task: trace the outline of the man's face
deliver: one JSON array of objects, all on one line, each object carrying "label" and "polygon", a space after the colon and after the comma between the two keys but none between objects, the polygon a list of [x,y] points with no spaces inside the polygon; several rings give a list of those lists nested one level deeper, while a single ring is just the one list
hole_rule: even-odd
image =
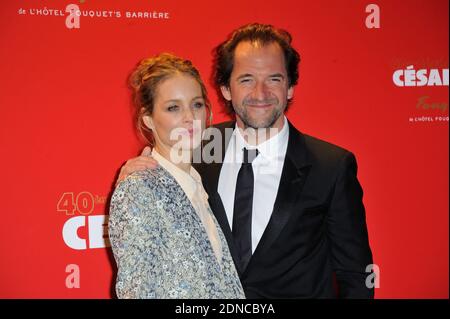
[{"label": "man's face", "polygon": [[239,127],[244,128],[251,127],[256,129],[261,128],[276,128],[281,129],[284,122],[282,115],[287,105],[287,101],[293,96],[293,87],[289,88],[284,56],[281,47],[276,43],[272,43],[263,45],[246,41],[239,43],[235,49],[234,62],[234,66],[231,74],[229,87],[221,87],[222,94],[227,100],[232,102],[233,107],[236,113],[237,123]]}]

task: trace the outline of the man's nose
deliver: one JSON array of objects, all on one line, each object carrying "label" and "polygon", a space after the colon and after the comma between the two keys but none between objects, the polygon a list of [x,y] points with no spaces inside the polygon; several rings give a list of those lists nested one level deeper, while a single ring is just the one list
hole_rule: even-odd
[{"label": "man's nose", "polygon": [[259,101],[263,101],[267,99],[268,95],[269,94],[266,86],[264,82],[257,82],[255,85],[253,92],[252,91],[253,98]]}]

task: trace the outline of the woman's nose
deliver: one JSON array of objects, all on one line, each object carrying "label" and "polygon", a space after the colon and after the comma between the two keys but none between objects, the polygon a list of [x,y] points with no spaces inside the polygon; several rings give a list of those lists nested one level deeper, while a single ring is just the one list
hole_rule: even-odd
[{"label": "woman's nose", "polygon": [[185,117],[183,117],[185,121],[192,121],[194,118],[194,113],[192,108],[188,107],[186,108],[185,109],[183,115]]}]

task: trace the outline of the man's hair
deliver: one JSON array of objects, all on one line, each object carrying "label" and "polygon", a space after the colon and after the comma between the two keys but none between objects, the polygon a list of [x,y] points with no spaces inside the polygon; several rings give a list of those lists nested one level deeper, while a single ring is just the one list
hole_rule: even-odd
[{"label": "man's hair", "polygon": [[292,36],[285,30],[276,28],[271,25],[266,24],[252,23],[243,26],[235,30],[228,39],[214,49],[214,68],[213,72],[214,82],[218,94],[222,99],[226,107],[227,113],[232,114],[234,111],[230,101],[227,101],[222,95],[220,89],[221,86],[229,87],[230,83],[230,78],[234,65],[234,55],[235,49],[240,42],[250,42],[265,45],[273,43],[277,43],[283,51],[289,87],[296,85],[298,80],[298,65],[300,61],[299,53],[291,46]]}]

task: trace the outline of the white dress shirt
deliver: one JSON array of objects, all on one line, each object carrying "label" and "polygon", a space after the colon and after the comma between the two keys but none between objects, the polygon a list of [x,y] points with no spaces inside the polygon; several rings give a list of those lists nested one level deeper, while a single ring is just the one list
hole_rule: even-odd
[{"label": "white dress shirt", "polygon": [[201,221],[206,231],[216,257],[220,266],[222,258],[222,247],[217,228],[213,220],[212,213],[208,201],[208,195],[204,189],[199,173],[191,166],[189,174],[181,169],[158,153],[154,148],[151,155],[158,163],[172,175],[183,190],[190,201]]},{"label": "white dress shirt", "polygon": [[252,163],[254,175],[254,190],[252,212],[252,253],[254,252],[262,236],[271,216],[278,191],[282,171],[288,143],[289,133],[289,126],[286,117],[284,117],[284,124],[282,128],[278,133],[262,143],[256,146],[249,145],[245,140],[237,126],[235,127],[226,151],[223,165],[220,173],[218,185],[218,192],[224,205],[228,221],[231,229],[233,224],[233,216],[235,192],[238,173],[243,161],[243,148],[253,149],[258,148],[259,154]]}]

